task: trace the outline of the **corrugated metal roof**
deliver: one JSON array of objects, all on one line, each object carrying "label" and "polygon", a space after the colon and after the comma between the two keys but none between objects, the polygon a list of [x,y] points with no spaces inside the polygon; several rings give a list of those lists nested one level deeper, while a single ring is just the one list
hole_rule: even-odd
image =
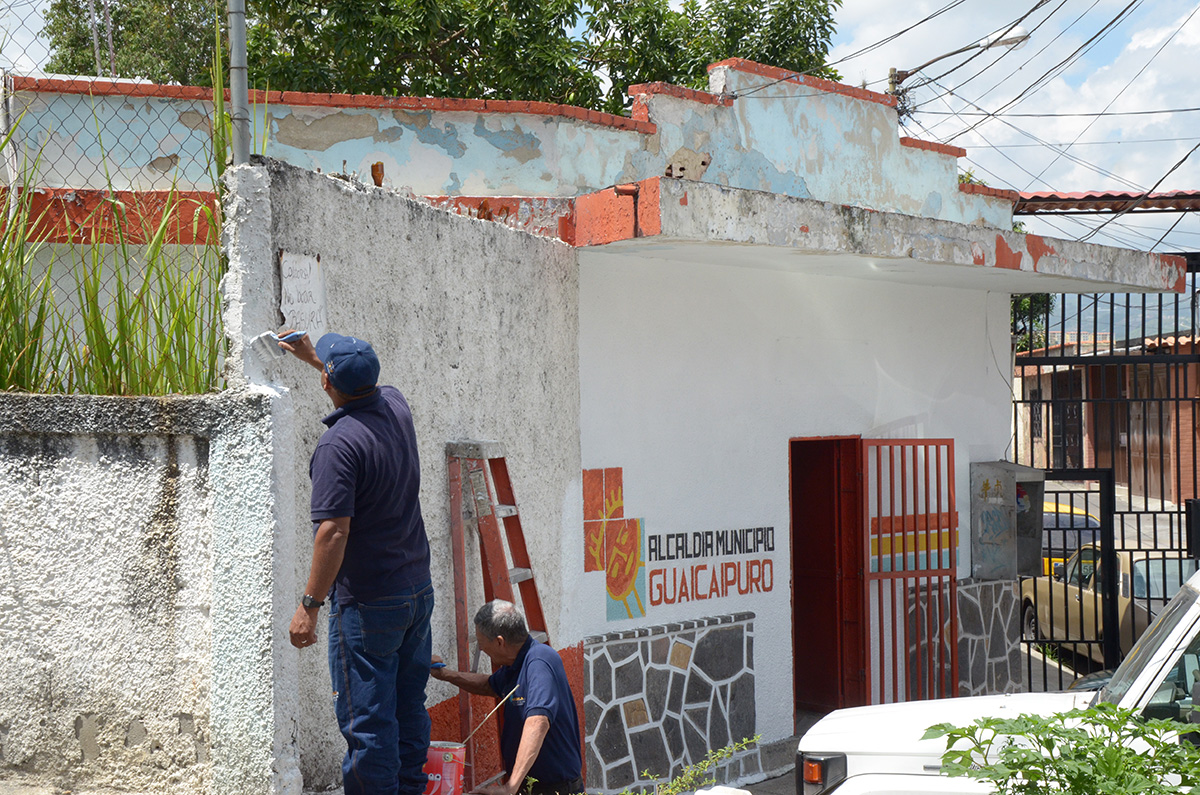
[{"label": "corrugated metal roof", "polygon": [[1075,212],[1108,213],[1121,212],[1135,205],[1133,212],[1152,211],[1183,211],[1200,209],[1200,190],[1156,192],[1142,201],[1143,193],[1130,191],[1105,191],[1059,192],[1048,191],[1022,192],[1014,210],[1014,214],[1065,213]]}]

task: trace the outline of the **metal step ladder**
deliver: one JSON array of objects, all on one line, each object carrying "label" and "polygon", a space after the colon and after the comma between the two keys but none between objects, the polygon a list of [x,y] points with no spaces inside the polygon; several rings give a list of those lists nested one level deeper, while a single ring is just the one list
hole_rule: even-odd
[{"label": "metal step ladder", "polygon": [[[479,649],[471,656],[471,641],[474,636],[473,612],[468,609],[469,587],[467,572],[466,531],[469,526],[478,530],[484,600],[501,599],[516,603],[523,610],[529,631],[536,642],[548,643],[549,639],[536,581],[527,548],[502,444],[495,441],[454,441],[446,444],[450,496],[450,511],[457,638],[456,650],[459,670],[478,671]],[[475,728],[469,693],[459,692],[460,736],[465,737]],[[473,762],[475,741],[467,746],[468,787],[477,784]],[[470,656],[470,667],[464,667]]]}]

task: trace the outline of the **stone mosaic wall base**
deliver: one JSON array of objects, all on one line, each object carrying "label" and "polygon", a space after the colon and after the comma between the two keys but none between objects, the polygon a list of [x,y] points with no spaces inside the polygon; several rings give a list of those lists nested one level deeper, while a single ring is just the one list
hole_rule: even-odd
[{"label": "stone mosaic wall base", "polygon": [[1019,601],[1015,598],[1015,581],[986,581],[964,580],[958,583],[959,649],[959,696],[968,696],[1020,692],[1025,689],[1021,662]]},{"label": "stone mosaic wall base", "polygon": [[[617,793],[627,787],[652,786],[655,779],[642,775],[647,770],[660,779],[678,774],[683,766],[703,759],[708,751],[755,734],[756,720],[753,648],[753,613],[740,613],[593,636],[584,640],[584,664],[587,778],[588,792]],[[718,783],[732,783],[763,776],[761,749],[751,747],[725,763],[713,774]]]}]

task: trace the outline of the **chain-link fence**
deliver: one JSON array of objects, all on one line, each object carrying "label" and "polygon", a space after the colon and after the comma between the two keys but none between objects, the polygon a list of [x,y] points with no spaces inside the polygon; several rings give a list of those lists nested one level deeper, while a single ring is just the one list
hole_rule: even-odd
[{"label": "chain-link fence", "polygon": [[221,107],[214,107],[211,85],[225,85],[224,6],[186,0],[28,0],[5,5],[1,18],[0,67],[3,71],[2,124],[6,220],[0,244],[0,389],[137,394],[208,391],[219,387],[222,349],[217,286],[221,271],[217,160],[227,157]]}]

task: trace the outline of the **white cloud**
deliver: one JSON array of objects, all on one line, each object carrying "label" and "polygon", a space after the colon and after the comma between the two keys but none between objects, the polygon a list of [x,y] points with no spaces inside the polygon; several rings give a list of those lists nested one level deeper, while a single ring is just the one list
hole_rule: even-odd
[{"label": "white cloud", "polygon": [[[954,137],[954,143],[967,147],[970,162],[962,164],[990,183],[1019,189],[1073,191],[1098,189],[1129,190],[1129,185],[1035,145],[1022,131],[1049,143],[1066,144],[1079,137],[1080,143],[1067,150],[1075,157],[1147,189],[1200,140],[1200,114],[1035,118],[1012,116],[979,124],[977,131]],[[1009,113],[1034,114],[1097,113],[1112,102],[1111,112],[1198,106],[1189,65],[1200,61],[1200,12],[1180,29],[1195,7],[1194,0],[1156,0],[1142,5],[1078,61],[1010,108]],[[942,83],[955,93],[949,96],[915,76],[905,83],[918,109],[909,125],[910,135],[944,140],[980,121],[980,117],[943,115],[951,111],[976,110],[965,100],[973,100],[989,112],[1002,107],[1091,38],[1128,3],[1123,0],[1100,0],[1094,4],[1053,0],[1021,23],[1034,34],[1024,48],[1006,53],[978,77],[971,77],[999,55],[989,50],[946,75]],[[970,0],[871,52],[838,65],[845,81],[857,85],[865,81],[883,91],[889,67],[909,68],[1003,29],[1030,6],[1018,7],[979,0]],[[848,0],[840,12],[831,60],[837,60],[916,22],[945,5],[946,0],[923,0],[902,4],[880,0]],[[1109,241],[1148,248],[1177,217],[1170,215],[1125,216]],[[1160,190],[1200,188],[1200,151],[1161,185]],[[1186,217],[1161,249],[1200,250],[1200,224]],[[1048,234],[1077,236],[1087,230],[1080,222],[1056,218],[1057,230],[1038,220],[1031,225]],[[965,61],[969,54],[941,61],[923,71],[933,77]],[[1143,143],[1143,139],[1190,137],[1194,140]]]}]

